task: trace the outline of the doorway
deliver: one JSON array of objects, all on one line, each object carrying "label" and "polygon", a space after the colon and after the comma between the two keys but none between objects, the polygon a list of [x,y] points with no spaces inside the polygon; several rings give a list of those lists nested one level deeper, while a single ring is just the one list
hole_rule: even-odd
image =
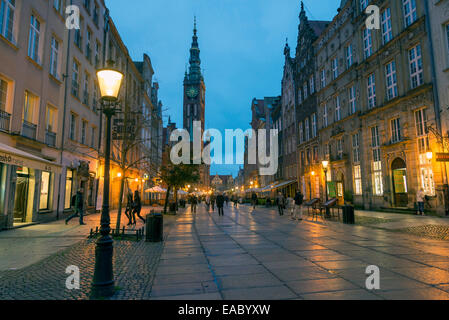
[{"label": "doorway", "polygon": [[398,158],[393,161],[391,166],[392,172],[394,200],[394,205],[397,207],[407,207],[408,203],[408,192],[407,177],[407,173],[406,164],[404,160],[400,158]]},{"label": "doorway", "polygon": [[30,176],[29,169],[25,167],[18,167],[16,172],[17,174],[17,179],[15,191],[14,210],[14,223],[22,223],[26,222],[28,202],[29,186]]},{"label": "doorway", "polygon": [[344,185],[344,177],[343,173],[339,172],[337,176],[337,181],[336,183],[338,204],[340,205],[344,205],[345,202],[344,195],[345,190]]}]

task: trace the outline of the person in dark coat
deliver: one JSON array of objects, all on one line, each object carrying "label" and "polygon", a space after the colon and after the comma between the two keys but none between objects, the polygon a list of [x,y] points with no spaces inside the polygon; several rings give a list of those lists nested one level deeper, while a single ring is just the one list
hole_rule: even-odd
[{"label": "person in dark coat", "polygon": [[74,213],[65,220],[65,224],[67,225],[70,220],[77,216],[79,216],[79,221],[80,225],[86,225],[83,221],[84,213],[84,197],[83,190],[81,187],[77,192],[75,196],[74,211]]},{"label": "person in dark coat", "polygon": [[196,195],[192,195],[190,200],[191,204],[191,211],[192,213],[196,213],[196,210],[198,202],[198,197],[197,199]]},{"label": "person in dark coat", "polygon": [[134,193],[133,212],[132,214],[134,219],[134,224],[136,224],[136,221],[135,214],[145,223],[146,221],[140,214],[142,206],[139,192],[137,189]]},{"label": "person in dark coat", "polygon": [[131,192],[129,192],[127,198],[127,203],[125,211],[125,215],[126,215],[129,221],[128,226],[134,224],[135,224],[135,217],[132,213],[133,209],[133,196]]},{"label": "person in dark coat", "polygon": [[303,220],[302,213],[302,207],[304,198],[303,194],[299,191],[298,191],[295,196],[294,200],[295,204],[293,219],[302,220]]},{"label": "person in dark coat", "polygon": [[282,193],[280,192],[279,191],[277,198],[276,196],[276,201],[278,208],[279,215],[282,216],[284,215],[285,199]]},{"label": "person in dark coat", "polygon": [[258,201],[258,197],[257,197],[256,193],[252,193],[252,197],[251,197],[253,208],[254,209],[255,209]]},{"label": "person in dark coat", "polygon": [[211,199],[211,203],[212,211],[213,211],[215,210],[216,196],[213,194],[212,193]]},{"label": "person in dark coat", "polygon": [[217,206],[218,210],[219,216],[223,216],[224,214],[223,209],[225,201],[225,197],[221,194],[219,194],[216,199]]}]

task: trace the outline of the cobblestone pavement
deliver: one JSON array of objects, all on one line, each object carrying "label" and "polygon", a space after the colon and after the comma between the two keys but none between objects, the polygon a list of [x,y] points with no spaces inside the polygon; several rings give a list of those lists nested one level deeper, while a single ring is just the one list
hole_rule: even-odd
[{"label": "cobblestone pavement", "polygon": [[[201,204],[196,215],[188,211],[176,217],[165,216],[165,241],[161,243],[114,241],[114,270],[117,292],[111,299],[191,299],[195,300],[250,299],[449,299],[449,242],[420,238],[412,235],[393,232],[377,228],[380,219],[389,220],[394,216],[382,216],[372,220],[364,219],[365,223],[371,221],[375,228],[358,225],[344,225],[338,222],[306,219],[302,222],[293,221],[287,216],[279,217],[275,211],[263,208],[253,209],[247,206],[225,208],[225,217],[220,217],[215,213],[207,213]],[[0,271],[0,299],[89,299],[94,263],[95,240],[83,240],[36,263],[17,270]],[[66,268],[70,265],[79,265],[81,273],[81,289],[70,291],[65,288]],[[369,264],[380,267],[381,289],[376,291],[367,290],[365,284],[367,276],[364,271]]]},{"label": "cobblestone pavement", "polygon": [[[66,249],[60,251],[36,263],[18,270],[12,270],[0,271],[0,300],[10,299],[31,300],[48,300],[89,299],[95,263],[95,239],[89,239],[80,241]],[[114,241],[114,275],[117,292],[111,299],[144,299],[149,297],[150,289],[155,270],[162,252],[163,243],[147,243],[143,241]],[[74,265],[80,268],[80,290],[67,290],[65,284],[68,274],[64,273],[69,265]],[[175,217],[165,217],[165,236],[166,238]],[[88,231],[84,236],[87,237]]]},{"label": "cobblestone pavement", "polygon": [[[225,207],[225,217],[220,217],[215,213],[207,213],[201,205],[197,214],[188,213],[178,219],[165,244],[152,288],[150,299],[364,299],[449,299],[449,243],[445,241],[423,239],[410,235],[357,225],[353,226],[331,221],[293,221],[287,216],[279,217],[274,210],[258,208],[254,211],[246,205],[237,209]],[[370,291],[366,289],[366,267],[374,264],[380,268],[380,290]],[[377,218],[390,219],[395,216],[384,216]]]}]

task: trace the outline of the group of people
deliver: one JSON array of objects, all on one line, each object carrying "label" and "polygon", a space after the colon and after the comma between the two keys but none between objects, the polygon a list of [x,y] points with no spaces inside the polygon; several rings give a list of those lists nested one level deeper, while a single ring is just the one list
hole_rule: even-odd
[{"label": "group of people", "polygon": [[217,207],[219,216],[224,216],[224,205],[229,206],[229,202],[230,200],[228,196],[221,193],[220,193],[216,196],[213,194],[209,196],[209,195],[206,196],[205,201],[206,207],[208,212],[212,207],[212,211],[216,210],[215,209],[215,205]]},{"label": "group of people", "polygon": [[[140,194],[137,190],[134,193],[134,198],[132,192],[128,193],[127,199],[127,203],[125,213],[128,219],[128,225],[136,225],[136,214],[145,224],[145,219],[141,215],[142,204]],[[71,215],[65,220],[65,224],[68,224],[70,220],[78,216],[80,225],[85,225],[83,219],[86,206],[86,202],[84,196],[83,188],[80,188],[72,198],[71,201],[71,206],[73,210],[73,214]]]},{"label": "group of people", "polygon": [[290,197],[286,198],[280,191],[276,197],[276,204],[278,208],[279,216],[283,216],[285,210],[289,210],[292,219],[301,221],[302,219],[303,221],[302,214],[302,206],[304,198],[304,197],[301,192],[298,191],[295,195],[294,199]]},{"label": "group of people", "polygon": [[128,225],[135,225],[136,223],[136,215],[142,220],[145,225],[146,220],[141,216],[141,214],[142,204],[139,191],[136,190],[134,193],[134,199],[132,193],[128,193],[127,200],[127,205],[125,210],[125,214],[129,220]]}]

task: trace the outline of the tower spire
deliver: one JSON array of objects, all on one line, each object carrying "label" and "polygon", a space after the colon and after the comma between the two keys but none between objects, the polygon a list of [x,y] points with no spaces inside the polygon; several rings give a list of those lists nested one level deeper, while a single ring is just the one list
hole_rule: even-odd
[{"label": "tower spire", "polygon": [[196,16],[194,16],[194,27],[193,32],[192,43],[190,51],[190,57],[189,64],[190,62],[189,73],[189,79],[192,80],[198,80],[202,79],[201,68],[200,51],[198,43],[197,28],[197,23]]}]

